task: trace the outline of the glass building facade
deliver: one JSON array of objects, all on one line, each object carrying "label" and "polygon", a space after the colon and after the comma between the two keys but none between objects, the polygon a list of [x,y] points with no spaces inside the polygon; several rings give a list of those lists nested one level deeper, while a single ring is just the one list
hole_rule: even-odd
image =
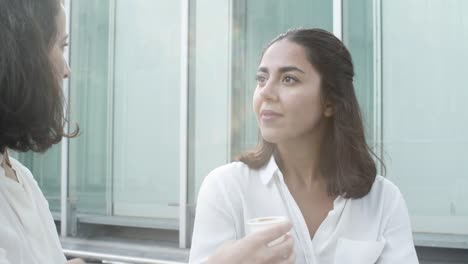
[{"label": "glass building facade", "polygon": [[[80,137],[64,141],[44,154],[18,153],[17,158],[31,169],[49,202],[63,239],[77,238],[98,239],[91,234],[102,227],[110,228],[107,237],[122,238],[128,237],[124,230],[152,230],[159,241],[174,247],[189,248],[197,192],[204,177],[214,168],[231,161],[238,154],[256,144],[258,133],[251,105],[256,70],[263,47],[274,37],[290,28],[317,27],[331,31],[340,36],[351,52],[355,66],[355,87],[363,114],[369,143],[386,163],[386,176],[398,186],[406,199],[421,260],[435,250],[466,257],[468,248],[468,106],[468,93],[466,77],[468,72],[468,1],[462,0],[220,0],[173,1],[155,0],[81,0],[65,2],[69,15],[70,42],[69,57],[73,75],[66,85],[69,102],[70,130],[78,123],[81,130]],[[133,239],[147,238],[143,232],[131,231]]]}]

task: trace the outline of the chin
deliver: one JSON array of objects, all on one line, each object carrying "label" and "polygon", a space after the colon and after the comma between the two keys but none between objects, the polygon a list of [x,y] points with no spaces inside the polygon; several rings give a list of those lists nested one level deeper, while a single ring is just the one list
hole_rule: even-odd
[{"label": "chin", "polygon": [[281,141],[281,137],[276,133],[268,133],[262,132],[261,134],[263,139],[268,142],[271,143],[275,144]]}]

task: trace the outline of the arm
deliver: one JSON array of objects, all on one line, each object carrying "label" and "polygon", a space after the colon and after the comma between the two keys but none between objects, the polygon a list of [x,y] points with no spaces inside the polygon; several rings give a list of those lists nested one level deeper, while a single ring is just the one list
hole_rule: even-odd
[{"label": "arm", "polygon": [[[204,264],[215,264],[219,263],[228,264],[254,264],[269,264],[273,263],[282,264],[291,264],[295,263],[294,245],[293,238],[286,233],[290,230],[291,226],[290,223],[280,224],[267,230],[264,230],[247,236],[242,239],[235,241],[229,241],[223,244]],[[285,240],[279,244],[269,247],[268,243],[282,236],[285,235]]]},{"label": "arm", "polygon": [[277,263],[279,264],[294,263],[295,258],[293,242],[293,238],[287,235],[285,241],[272,247],[267,247],[268,243],[286,234],[292,228],[289,223],[278,225],[267,230],[252,234],[240,239],[241,234],[237,234],[236,225],[241,225],[244,223],[236,223],[234,216],[241,208],[227,196],[223,185],[218,181],[218,177],[222,177],[225,175],[214,175],[212,174],[205,178],[199,193],[196,212],[189,263],[203,264],[233,264],[254,263],[258,264]]},{"label": "arm", "polygon": [[232,209],[218,183],[216,177],[221,175],[213,175],[213,172],[206,177],[201,187],[199,192],[196,210],[194,229],[190,254],[190,263],[201,263],[216,251],[224,242],[237,239],[234,219],[230,211]]},{"label": "arm", "polygon": [[419,263],[417,257],[414,245],[411,228],[410,220],[405,202],[400,192],[398,192],[397,201],[387,224],[383,235],[386,241],[385,246],[379,259],[377,264],[391,264],[395,263],[404,264],[415,264]]}]

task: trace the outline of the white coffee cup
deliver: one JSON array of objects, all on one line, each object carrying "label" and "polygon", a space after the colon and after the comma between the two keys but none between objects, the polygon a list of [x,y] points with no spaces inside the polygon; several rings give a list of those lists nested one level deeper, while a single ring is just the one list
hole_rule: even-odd
[{"label": "white coffee cup", "polygon": [[[284,223],[289,222],[288,218],[287,218],[283,216],[270,216],[266,217],[263,217],[255,218],[248,220],[247,224],[249,229],[249,233],[253,233],[261,231],[269,228],[281,223]],[[285,237],[284,235],[273,241],[268,244],[269,247],[276,245],[284,241]]]}]

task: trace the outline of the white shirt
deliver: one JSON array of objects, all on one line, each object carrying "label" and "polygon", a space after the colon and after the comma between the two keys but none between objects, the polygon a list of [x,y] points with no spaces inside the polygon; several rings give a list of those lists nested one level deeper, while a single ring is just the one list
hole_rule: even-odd
[{"label": "white shirt", "polygon": [[[49,209],[48,203],[39,188],[30,171],[19,162],[10,158],[12,166],[16,173],[19,183],[6,177],[4,169],[0,165],[0,264],[65,264],[66,260],[62,250],[54,222]],[[4,157],[0,153],[0,160]]]},{"label": "white shirt", "polygon": [[286,216],[293,225],[292,235],[294,239],[297,264],[369,264],[373,263],[384,264],[413,264],[418,262],[413,242],[410,221],[404,200],[398,188],[388,180],[380,176],[377,177],[369,193],[361,199],[348,199],[338,196],[334,202],[334,206],[311,239],[306,223],[299,208],[284,182],[283,175],[272,157],[268,164],[259,170],[250,169],[244,163],[236,162],[219,167],[210,173],[205,179],[200,189],[197,205],[190,257],[190,263],[200,263],[215,252],[224,241],[241,239],[246,235],[247,227],[246,222],[251,218],[271,216]]}]

